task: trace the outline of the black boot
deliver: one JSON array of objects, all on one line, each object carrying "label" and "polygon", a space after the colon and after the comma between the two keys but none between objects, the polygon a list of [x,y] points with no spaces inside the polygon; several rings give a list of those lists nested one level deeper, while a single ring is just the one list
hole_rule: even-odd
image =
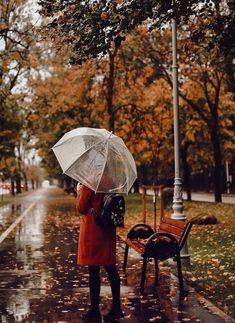
[{"label": "black boot", "polygon": [[81,317],[82,321],[87,322],[97,322],[97,323],[101,322],[101,315],[99,309],[99,305],[100,285],[100,279],[99,275],[100,267],[98,266],[88,266],[89,272],[89,279],[90,299],[91,303],[90,304],[90,308],[87,313],[83,314]]},{"label": "black boot", "polygon": [[82,315],[81,316],[82,321],[89,322],[95,322],[93,323],[97,322],[97,323],[101,322],[101,315],[99,309],[96,309],[90,308],[87,313],[86,313]]},{"label": "black boot", "polygon": [[112,308],[110,312],[107,314],[103,316],[105,322],[106,321],[115,322],[115,321],[120,319],[124,317],[124,315],[121,309],[122,308]]}]

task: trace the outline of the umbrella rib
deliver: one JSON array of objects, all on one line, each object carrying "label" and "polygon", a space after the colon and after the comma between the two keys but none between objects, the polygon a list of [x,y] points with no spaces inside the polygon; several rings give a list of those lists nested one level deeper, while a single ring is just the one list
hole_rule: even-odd
[{"label": "umbrella rib", "polygon": [[[79,159],[81,157],[95,146],[103,141],[103,139],[93,145],[91,146],[78,157]],[[77,161],[77,159],[75,159],[75,161],[62,173],[66,173],[65,172],[70,170],[72,167]]]},{"label": "umbrella rib", "polygon": [[[128,172],[126,165],[125,160],[124,160],[122,155],[118,149],[116,149],[113,147],[112,146],[112,150],[113,148],[115,149],[116,153],[117,153],[122,161],[126,171],[127,174]],[[122,185],[118,187],[117,187],[114,189],[112,190],[116,190],[119,189],[123,187],[127,184],[127,180],[129,179],[126,179],[125,183]],[[123,145],[121,144],[119,145],[123,147]],[[126,149],[127,147],[125,146],[124,148]]]},{"label": "umbrella rib", "polygon": [[[118,145],[119,145],[124,148],[129,150],[125,144],[124,142],[124,144],[122,143],[116,142],[118,143],[114,143]],[[134,173],[135,171],[136,173],[136,169],[133,169],[132,165],[130,165]],[[134,159],[132,155],[131,156],[133,159],[134,162]]]},{"label": "umbrella rib", "polygon": [[[100,179],[97,184],[95,192],[97,192],[98,187],[101,181],[101,179],[103,175],[105,167],[107,162],[108,148],[107,148],[105,152],[106,161],[105,161],[100,177]],[[106,139],[104,145],[107,144],[108,146],[108,140],[110,137],[111,136],[110,134],[109,138],[108,137],[107,140]]]}]

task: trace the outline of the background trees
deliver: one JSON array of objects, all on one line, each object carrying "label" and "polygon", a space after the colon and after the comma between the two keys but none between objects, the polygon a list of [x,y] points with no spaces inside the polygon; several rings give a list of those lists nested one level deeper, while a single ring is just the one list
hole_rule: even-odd
[{"label": "background trees", "polygon": [[[81,65],[69,65],[57,58],[51,64],[51,76],[44,79],[35,79],[32,83],[35,93],[32,103],[41,123],[38,136],[42,153],[44,154],[47,170],[53,165],[53,156],[47,160],[47,153],[52,145],[67,131],[76,126],[83,125],[109,127],[122,136],[134,154],[139,167],[140,178],[144,181],[170,183],[173,176],[172,166],[173,162],[172,97],[171,62],[171,35],[169,31],[148,33],[146,27],[141,27],[132,32],[125,40],[120,47],[113,46],[108,55],[101,59],[93,59]],[[225,161],[222,157],[222,151],[226,148],[227,157],[233,150],[234,135],[230,119],[234,108],[232,99],[228,92],[227,79],[224,62],[225,58],[214,48],[208,52],[206,47],[200,46],[193,41],[191,36],[194,30],[192,25],[190,30],[182,30],[179,38],[180,57],[179,62],[180,68],[181,130],[181,142],[182,168],[184,172],[184,183],[190,200],[190,179],[191,175],[202,172],[213,172],[215,195],[216,200],[220,202],[223,186],[223,166]],[[146,165],[149,171],[146,178]],[[43,153],[43,148],[46,144],[46,149]],[[35,119],[35,114],[31,116]]]},{"label": "background trees", "polygon": [[[171,62],[171,33],[168,28],[171,18],[175,17],[180,25],[178,42],[179,50],[180,80],[179,78],[181,147],[182,167],[184,174],[184,184],[190,198],[191,183],[195,186],[195,176],[201,173],[214,176],[215,197],[219,202],[224,185],[224,166],[226,161],[232,162],[234,151],[234,125],[233,48],[232,43],[225,45],[230,36],[227,32],[231,30],[234,17],[232,13],[232,4],[227,1],[202,1],[200,9],[195,1],[181,2],[176,1],[173,8],[171,2],[153,1],[102,1],[98,3],[62,1],[41,1],[41,13],[51,19],[48,28],[33,29],[31,20],[25,18],[24,9],[25,1],[1,2],[3,19],[6,23],[0,25],[1,29],[0,34],[5,45],[1,49],[1,135],[1,169],[7,178],[12,177],[13,181],[27,177],[27,168],[24,162],[27,150],[34,147],[39,151],[43,165],[52,177],[60,176],[61,171],[50,149],[62,135],[73,128],[81,126],[103,127],[112,129],[123,138],[133,153],[138,163],[140,182],[172,184],[173,174],[173,128]],[[223,40],[218,28],[223,24]],[[40,43],[32,33],[32,29],[40,38]],[[45,29],[50,37],[46,37]]]},{"label": "background trees", "polygon": [[[191,35],[193,32],[193,25],[191,31],[181,31],[179,40],[180,56],[179,62],[180,68],[180,83],[179,93],[181,100],[181,148],[184,173],[186,187],[189,195],[190,187],[190,175],[189,170],[194,168],[194,172],[209,169],[213,171],[214,182],[215,198],[217,202],[221,201],[221,197],[223,180],[223,170],[222,165],[226,164],[222,157],[222,151],[224,151],[224,145],[230,144],[230,148],[234,151],[234,132],[232,129],[232,124],[231,115],[234,111],[234,104],[231,92],[229,96],[227,84],[227,76],[224,63],[226,58],[218,52],[216,48],[212,49],[208,53],[207,48],[194,43],[191,39]],[[126,62],[131,65],[137,70],[140,75],[145,75],[145,69],[148,69],[148,76],[141,81],[145,86],[145,90],[153,97],[150,84],[155,91],[160,92],[156,85],[157,83],[163,91],[162,80],[168,83],[169,87],[172,87],[172,82],[170,68],[171,64],[170,57],[170,36],[168,31],[162,33],[157,31],[150,34],[146,33],[145,29],[137,29],[133,35],[132,40],[127,43]],[[152,102],[157,105],[163,104],[167,102],[166,97],[161,90],[162,104],[156,98]],[[154,118],[159,121],[153,110],[151,112]],[[159,143],[154,142],[151,138],[151,142],[158,147]],[[186,43],[188,51],[182,50]],[[203,164],[202,166],[200,156],[204,156]],[[199,158],[193,160],[192,156]],[[223,158],[228,158],[225,153]],[[127,54],[131,52],[131,57]],[[227,105],[230,107],[228,112]],[[142,103],[144,102],[142,95]]]},{"label": "background trees", "polygon": [[[67,0],[57,1],[39,0],[38,2],[42,7],[41,12],[44,16],[52,17],[47,33],[52,28],[61,35],[64,41],[70,44],[73,50],[71,57],[72,61],[78,63],[90,58],[97,57],[98,54],[106,54],[113,42],[118,45],[123,41],[125,34],[144,22],[148,19],[148,23],[149,29],[158,29],[164,27],[170,22],[173,17],[184,24],[187,25],[190,20],[195,18],[195,16],[199,16],[206,20],[206,29],[197,28],[194,32],[194,39],[199,42],[207,44],[209,49],[213,45],[217,44],[221,51],[227,53],[234,50],[234,40],[232,36],[234,33],[234,4],[230,1],[224,1],[202,0],[199,5],[197,0],[181,1],[177,0],[173,1],[147,0],[133,0],[97,1],[91,2],[87,0],[80,2]],[[208,38],[207,27],[213,30],[213,35],[208,43]],[[214,19],[206,19],[214,16]]]},{"label": "background trees", "polygon": [[[233,90],[231,81],[233,77],[228,66],[232,67],[231,58],[234,51],[234,44],[231,38],[231,32],[234,28],[234,5],[229,1],[202,1],[199,6],[196,1],[170,1],[166,2],[158,1],[112,1],[71,3],[65,0],[60,2],[54,1],[50,2],[41,0],[42,9],[41,13],[52,18],[49,28],[56,30],[64,40],[72,44],[71,62],[78,63],[88,59],[109,53],[110,61],[110,74],[114,65],[114,60],[117,50],[125,39],[127,33],[133,30],[148,19],[147,25],[149,30],[165,28],[173,16],[182,26],[184,31],[180,36],[181,55],[182,59],[181,68],[181,85],[180,94],[184,106],[192,110],[191,116],[198,118],[204,130],[203,134],[211,147],[213,154],[212,165],[214,176],[215,201],[221,201],[222,185],[222,149],[221,141],[224,113],[219,111],[221,107],[220,97],[223,90]],[[136,54],[138,66],[142,65],[141,71],[148,66],[153,68],[147,80],[147,84],[151,83],[160,78],[164,79],[172,86],[170,73],[170,48],[169,33],[158,32],[151,35],[142,34],[143,40],[140,44],[141,49],[132,49]],[[191,139],[184,139],[182,149],[186,183],[189,191],[189,173],[188,154],[189,148],[192,144],[193,130],[190,135]],[[109,111],[113,112],[113,89],[114,79],[112,74],[109,84]],[[114,48],[114,56],[110,55],[110,48]],[[191,93],[191,89],[197,85],[196,90]],[[188,136],[189,132],[186,128],[184,133]],[[233,140],[230,132],[229,141]],[[193,93],[197,93],[195,97],[191,98]],[[131,59],[134,64],[135,57]]]},{"label": "background trees", "polygon": [[20,182],[22,177],[23,162],[22,147],[27,145],[24,124],[25,113],[23,105],[24,96],[25,96],[24,80],[30,68],[30,53],[34,45],[35,39],[32,23],[25,12],[25,6],[28,1],[20,0],[2,1],[0,3],[0,58],[0,114],[0,137],[1,141],[0,150],[0,169],[3,174],[3,180],[10,177],[12,185],[12,193],[14,193],[14,184],[16,180],[17,191],[20,192],[21,188]]}]

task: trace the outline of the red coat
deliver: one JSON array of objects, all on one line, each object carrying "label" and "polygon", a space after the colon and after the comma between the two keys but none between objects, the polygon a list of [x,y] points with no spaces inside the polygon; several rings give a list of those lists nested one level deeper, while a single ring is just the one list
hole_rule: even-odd
[{"label": "red coat", "polygon": [[78,248],[78,265],[114,265],[116,262],[116,229],[112,228],[107,231],[105,231],[98,225],[96,223],[90,209],[94,208],[96,212],[100,212],[102,208],[103,204],[103,193],[96,193],[90,189],[83,185],[81,188],[77,198],[77,209],[81,215],[80,220],[80,228]]}]

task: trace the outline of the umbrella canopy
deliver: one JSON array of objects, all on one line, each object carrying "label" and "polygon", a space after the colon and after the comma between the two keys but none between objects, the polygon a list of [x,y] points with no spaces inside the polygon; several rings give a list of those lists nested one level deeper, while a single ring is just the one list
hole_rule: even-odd
[{"label": "umbrella canopy", "polygon": [[64,173],[74,179],[90,188],[96,192],[128,193],[137,177],[137,172],[135,162],[130,152],[121,138],[104,129],[81,127],[68,132],[51,148],[55,154]]}]

